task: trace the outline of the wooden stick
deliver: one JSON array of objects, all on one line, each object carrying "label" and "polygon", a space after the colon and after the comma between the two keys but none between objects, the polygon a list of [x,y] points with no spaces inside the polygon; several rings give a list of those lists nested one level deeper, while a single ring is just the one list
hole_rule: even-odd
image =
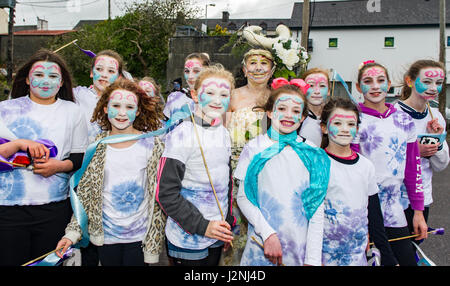
[{"label": "wooden stick", "polygon": [[64,248],[62,247],[63,248],[53,250],[43,255],[28,262],[20,266],[26,266],[35,262],[46,257],[51,254],[59,250],[61,250]]},{"label": "wooden stick", "polygon": [[[264,250],[264,246],[253,236],[251,236],[252,240],[255,242]],[[285,266],[282,262],[281,266]]]},{"label": "wooden stick", "polygon": [[0,160],[0,163],[3,163],[18,167],[22,167],[26,168],[28,166],[21,164],[19,164],[11,162]]},{"label": "wooden stick", "polygon": [[52,52],[56,53],[61,50],[74,43],[78,41],[78,39],[76,39],[70,42],[71,43],[66,44],[63,46]]},{"label": "wooden stick", "polygon": [[431,111],[431,107],[429,103],[429,101],[427,101],[428,110],[429,110],[432,120],[434,119],[434,117]]},{"label": "wooden stick", "polygon": [[[203,161],[209,180],[211,186],[215,197],[216,202],[220,211],[221,216],[223,221],[225,221],[224,215],[214,187],[209,171],[205,157],[198,132],[196,126],[194,117],[192,112],[189,108],[191,118],[194,128],[194,129],[201,153]],[[233,247],[232,241],[231,243],[230,241],[230,246]]]},{"label": "wooden stick", "polygon": [[[387,241],[390,242],[391,242],[405,239],[417,237],[420,235],[418,234],[414,234],[414,235],[407,236],[391,239]],[[427,232],[427,234],[430,234],[438,231],[438,229],[435,230]],[[374,243],[372,242],[370,243],[368,244],[370,245],[374,245]]]}]

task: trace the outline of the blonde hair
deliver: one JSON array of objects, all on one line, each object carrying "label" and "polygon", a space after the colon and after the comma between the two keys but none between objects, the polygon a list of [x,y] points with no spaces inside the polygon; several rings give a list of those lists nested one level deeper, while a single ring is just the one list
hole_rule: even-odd
[{"label": "blonde hair", "polygon": [[146,81],[152,83],[153,87],[154,85],[155,91],[155,95],[158,96],[160,95],[161,89],[161,88],[152,77],[146,76],[142,78],[143,79],[137,80],[137,84],[138,83],[141,81]]},{"label": "blonde hair", "polygon": [[194,89],[197,90],[200,88],[202,82],[206,79],[210,77],[219,77],[225,79],[229,81],[231,86],[232,91],[235,87],[235,81],[233,76],[232,73],[227,70],[220,64],[216,64],[203,68],[195,82]]},{"label": "blonde hair", "polygon": [[245,64],[246,62],[249,57],[255,55],[259,55],[263,56],[271,61],[274,66],[275,64],[274,59],[270,51],[262,49],[250,49],[249,51],[244,54],[242,64],[246,65]]}]

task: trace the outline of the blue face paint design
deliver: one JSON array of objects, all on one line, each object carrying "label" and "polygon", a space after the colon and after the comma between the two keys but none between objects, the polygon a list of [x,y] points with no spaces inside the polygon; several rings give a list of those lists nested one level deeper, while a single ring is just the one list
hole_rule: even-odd
[{"label": "blue face paint design", "polygon": [[415,87],[417,92],[421,94],[422,93],[423,93],[427,90],[429,89],[429,85],[426,84],[421,82],[420,78],[418,76],[417,79],[415,81]]},{"label": "blue face paint design", "polygon": [[96,70],[94,70],[93,73],[93,81],[97,81],[101,78],[101,74]]},{"label": "blue face paint design", "polygon": [[130,122],[134,122],[136,118],[137,109],[132,109],[134,110],[128,110],[127,113],[128,118]]},{"label": "blue face paint design", "polygon": [[338,128],[335,126],[329,126],[329,128],[328,129],[330,134],[334,137],[336,137],[339,132]]},{"label": "blue face paint design", "polygon": [[369,85],[361,84],[361,89],[363,94],[367,94],[371,88]]},{"label": "blue face paint design", "polygon": [[296,115],[292,115],[292,117],[295,123],[301,122],[300,121],[304,107],[304,104],[300,97],[293,95],[295,96],[282,96],[277,99],[274,105],[273,112],[275,118],[279,121],[283,120],[285,117],[285,115],[278,111],[277,107],[280,102],[291,100],[299,104],[301,108],[300,113],[301,114]]},{"label": "blue face paint design", "polygon": [[199,104],[203,107],[207,106],[212,100],[212,97],[204,93],[200,95],[199,100]]},{"label": "blue face paint design", "polygon": [[115,108],[111,106],[108,106],[108,118],[111,119],[115,118],[118,115],[119,111]]},{"label": "blue face paint design", "polygon": [[381,85],[380,88],[383,92],[387,93],[388,91],[388,83],[387,81]]},{"label": "blue face paint design", "polygon": [[117,79],[119,76],[118,74],[113,74],[115,75],[112,75],[109,79],[110,84],[114,83]]},{"label": "blue face paint design", "polygon": [[350,130],[350,133],[353,138],[355,138],[357,133],[357,131],[356,127],[352,127]]},{"label": "blue face paint design", "polygon": [[35,63],[30,71],[29,78],[30,85],[30,89],[33,94],[37,95],[42,98],[50,98],[55,96],[58,92],[61,86],[62,77],[59,66],[55,63],[51,62],[41,62],[39,63]]}]

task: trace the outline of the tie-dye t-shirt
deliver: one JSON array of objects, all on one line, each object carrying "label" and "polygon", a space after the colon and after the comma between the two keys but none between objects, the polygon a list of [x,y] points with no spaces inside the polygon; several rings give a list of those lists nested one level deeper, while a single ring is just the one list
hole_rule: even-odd
[{"label": "tie-dye t-shirt", "polygon": [[93,143],[97,135],[101,133],[101,128],[96,122],[92,123],[91,121],[93,114],[95,108],[99,99],[93,88],[84,87],[82,86],[77,86],[79,87],[73,88],[73,90],[75,101],[80,107],[83,113],[88,129],[88,137],[89,143]]},{"label": "tie-dye t-shirt", "polygon": [[[249,220],[248,238],[240,265],[245,266],[274,266],[265,256],[263,249],[251,239],[253,235],[261,244],[265,238],[266,228],[260,225],[268,225],[277,235],[280,241],[283,255],[282,260],[286,266],[298,266],[306,264],[315,265],[321,265],[321,258],[323,223],[323,207],[319,207],[309,222],[306,216],[301,196],[310,184],[310,174],[297,154],[290,146],[286,146],[280,153],[272,157],[265,165],[258,176],[258,193],[259,211],[255,205],[250,205],[251,208],[242,208],[239,199],[241,195],[238,195],[238,203],[243,213]],[[275,143],[266,134],[262,134],[249,141],[241,153],[240,159],[233,176],[240,180],[240,194],[248,167],[254,156],[258,154]],[[261,216],[264,221],[258,226],[251,223],[261,221]],[[301,143],[304,139],[298,136],[297,141]],[[313,146],[310,142],[306,141],[307,144]]]},{"label": "tie-dye t-shirt", "polygon": [[358,155],[354,160],[347,160],[340,162],[331,156],[330,179],[324,204],[325,214],[324,227],[323,252],[322,261],[325,266],[367,266],[367,261],[365,251],[367,244],[368,236],[368,197],[379,192],[375,176],[375,169],[372,163],[362,155]]},{"label": "tie-dye t-shirt", "polygon": [[407,144],[415,142],[417,137],[415,126],[411,116],[400,110],[395,109],[391,106],[384,116],[375,116],[364,113],[361,113],[361,122],[358,133],[353,143],[360,145],[360,153],[370,160],[374,164],[376,173],[376,178],[379,189],[379,195],[384,221],[385,227],[405,227],[407,223],[401,202],[401,189],[405,176],[405,172],[407,152]]},{"label": "tie-dye t-shirt", "polygon": [[194,101],[184,93],[179,91],[175,91],[177,92],[172,92],[167,98],[167,100],[163,111],[164,115],[170,118],[174,112],[175,112],[181,109],[183,105],[188,104],[191,110],[193,111],[194,109]]},{"label": "tie-dye t-shirt", "polygon": [[[57,99],[55,103],[48,105],[37,104],[27,96],[19,98],[0,102],[0,119],[5,127],[18,138],[31,140],[46,139],[50,140],[56,145],[58,153],[55,159],[62,160],[67,159],[71,153],[84,153],[87,146],[87,128],[79,107],[73,102]],[[23,168],[15,168],[12,172],[0,172],[0,205],[40,205],[63,200],[68,197],[68,191],[69,175],[65,173],[58,173],[47,178],[35,174],[31,171]]]},{"label": "tie-dye t-shirt", "polygon": [[[185,166],[185,171],[183,179],[181,183],[181,195],[195,206],[207,220],[222,220],[221,214],[216,201],[214,195],[203,161],[197,138],[192,121],[184,121],[167,135],[165,143],[165,149],[162,157],[172,158],[182,162]],[[229,209],[228,198],[230,169],[229,168],[231,152],[231,141],[230,136],[227,130],[223,125],[209,126],[208,127],[195,123],[209,171],[224,217],[226,218]],[[195,234],[190,234],[186,232],[170,217],[168,217],[166,227],[166,235],[168,240],[174,245],[181,248],[190,249],[205,249],[213,244],[218,240]]]},{"label": "tie-dye t-shirt", "polygon": [[147,181],[147,173],[146,168],[149,160],[152,154],[154,139],[152,138],[141,139],[129,147],[123,148],[115,148],[108,145],[106,152],[104,180],[103,205],[103,223],[105,244],[126,243],[141,241],[144,239],[148,224],[148,219],[149,195],[146,191]]},{"label": "tie-dye t-shirt", "polygon": [[312,142],[317,146],[320,147],[322,140],[322,133],[320,125],[321,120],[310,116],[307,116],[305,120],[303,122],[300,129],[299,134],[301,136]]}]

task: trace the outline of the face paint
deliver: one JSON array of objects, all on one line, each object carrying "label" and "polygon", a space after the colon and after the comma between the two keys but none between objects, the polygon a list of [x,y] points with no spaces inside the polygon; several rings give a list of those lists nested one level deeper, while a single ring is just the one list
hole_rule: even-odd
[{"label": "face paint", "polygon": [[357,131],[357,119],[356,115],[354,111],[346,110],[338,108],[330,114],[330,118],[327,123],[327,128],[328,136],[330,143],[334,143],[341,146],[349,146],[352,141],[356,135]]},{"label": "face paint", "polygon": [[94,87],[100,91],[102,91],[111,84],[115,82],[119,76],[119,64],[117,60],[111,57],[107,56],[101,56],[97,58],[93,68],[92,74]]},{"label": "face paint", "polygon": [[53,62],[37,61],[39,62],[34,63],[30,70],[28,77],[30,88],[30,93],[35,96],[43,99],[52,98],[57,94],[62,84],[62,78],[61,71],[59,65]]},{"label": "face paint", "polygon": [[306,80],[304,81],[310,85],[310,87],[307,92],[307,100],[310,104],[315,106],[320,105],[324,103],[328,95],[329,86],[328,85],[328,80],[326,76],[324,74],[320,73],[314,73],[316,74],[312,74],[308,75],[305,79]]},{"label": "face paint", "polygon": [[272,61],[261,55],[251,55],[247,60],[244,66],[244,69],[248,79],[257,82],[264,82],[269,80],[272,75]]},{"label": "face paint", "polygon": [[445,75],[441,68],[423,68],[420,72],[417,78],[414,83],[414,92],[427,101],[432,100],[437,97],[442,90],[442,84],[444,83]]},{"label": "face paint", "polygon": [[155,89],[154,85],[150,82],[148,81],[140,81],[139,84],[140,87],[145,91],[148,96],[153,97],[155,96]]},{"label": "face paint", "polygon": [[297,129],[300,125],[303,111],[304,107],[304,103],[302,99],[297,95],[289,93],[281,93],[277,99],[274,104],[272,114],[268,114],[272,122],[272,126],[275,130],[281,134],[288,134],[292,132]]},{"label": "face paint", "polygon": [[113,128],[120,130],[125,130],[132,125],[136,118],[138,106],[137,102],[137,98],[135,94],[131,92],[126,90],[119,89],[113,91],[110,96],[107,109],[108,118]]},{"label": "face paint", "polygon": [[184,67],[184,77],[190,89],[194,89],[195,82],[199,74],[203,68],[203,66],[200,60],[195,58],[193,59],[187,60]]},{"label": "face paint", "polygon": [[389,89],[389,83],[387,79],[386,73],[384,69],[380,67],[373,67],[368,69],[363,73],[360,84],[360,87],[365,99],[373,103],[378,103],[382,102],[385,98]]},{"label": "face paint", "polygon": [[207,117],[211,119],[215,119],[221,117],[223,113],[227,112],[230,101],[231,90],[229,81],[223,78],[217,77],[211,77],[204,79],[200,87],[197,91],[198,95],[198,102],[203,114]]}]

